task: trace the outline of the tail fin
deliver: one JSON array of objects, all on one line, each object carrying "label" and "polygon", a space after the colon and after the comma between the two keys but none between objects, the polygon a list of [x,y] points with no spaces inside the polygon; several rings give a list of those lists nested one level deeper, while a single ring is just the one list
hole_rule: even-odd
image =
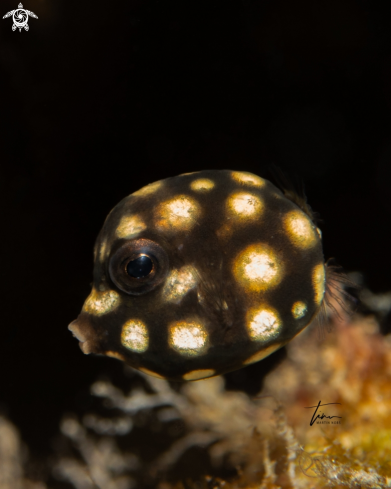
[{"label": "tail fin", "polygon": [[342,267],[336,263],[335,259],[331,258],[325,263],[326,273],[326,289],[323,301],[319,312],[316,319],[319,325],[319,333],[323,338],[325,329],[330,332],[330,323],[329,318],[334,316],[340,320],[345,320],[353,315],[359,305],[358,294],[360,287],[348,277]]}]

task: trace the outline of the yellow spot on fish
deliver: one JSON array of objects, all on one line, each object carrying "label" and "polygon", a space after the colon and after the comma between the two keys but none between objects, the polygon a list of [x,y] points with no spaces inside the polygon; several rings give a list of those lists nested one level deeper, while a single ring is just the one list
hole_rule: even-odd
[{"label": "yellow spot on fish", "polygon": [[314,298],[315,302],[319,305],[321,304],[324,296],[325,290],[325,268],[323,263],[317,265],[313,270],[312,277],[312,281],[314,288],[315,297]]},{"label": "yellow spot on fish", "polygon": [[165,379],[165,377],[158,374],[157,373],[145,368],[139,367],[138,366],[138,370],[139,370],[144,373],[151,376],[155,377],[159,379]]},{"label": "yellow spot on fish", "polygon": [[191,290],[197,285],[198,281],[198,276],[196,271],[193,266],[187,265],[178,270],[174,269],[167,278],[162,293],[164,301],[179,303],[182,298]]},{"label": "yellow spot on fish", "polygon": [[292,243],[296,246],[300,248],[309,248],[313,246],[317,243],[317,237],[315,233],[313,225],[310,220],[305,214],[298,210],[295,210],[290,212],[285,216],[284,221],[284,226]]},{"label": "yellow spot on fish", "polygon": [[195,356],[204,353],[207,348],[207,333],[204,327],[200,322],[193,320],[181,321],[171,324],[169,331],[169,344],[173,349],[186,356]]},{"label": "yellow spot on fish", "polygon": [[199,370],[194,370],[184,374],[182,378],[189,381],[192,380],[198,380],[206,378],[211,377],[217,373],[214,369],[201,369]]},{"label": "yellow spot on fish", "polygon": [[141,353],[147,350],[149,341],[149,337],[147,328],[143,322],[137,319],[131,319],[126,322],[123,326],[121,336],[121,342],[123,346],[131,350],[136,352]]},{"label": "yellow spot on fish", "polygon": [[104,262],[108,251],[108,244],[107,239],[104,239],[100,245],[99,252],[99,260],[102,262]]},{"label": "yellow spot on fish", "polygon": [[200,206],[195,200],[185,195],[181,195],[159,205],[155,213],[156,222],[156,226],[164,230],[174,230],[189,231],[196,223],[196,221],[200,214]]},{"label": "yellow spot on fish", "polygon": [[162,180],[150,184],[133,193],[132,195],[135,196],[146,196],[150,195],[154,193],[158,190],[162,188],[164,184]]},{"label": "yellow spot on fish", "polygon": [[195,191],[208,191],[214,188],[215,185],[213,181],[209,179],[203,178],[202,179],[198,179],[194,181],[190,184],[190,188]]},{"label": "yellow spot on fish", "polygon": [[129,239],[134,238],[140,234],[141,232],[145,230],[147,226],[143,221],[137,214],[133,216],[124,216],[121,220],[116,230],[116,234],[118,238],[124,238]]},{"label": "yellow spot on fish", "polygon": [[295,302],[292,307],[292,313],[295,319],[299,319],[301,318],[306,314],[307,310],[307,306],[304,302],[298,301],[299,302]]},{"label": "yellow spot on fish", "polygon": [[234,180],[239,183],[251,185],[257,187],[263,187],[266,183],[264,179],[263,179],[258,176],[248,172],[232,172],[231,175]]},{"label": "yellow spot on fish", "polygon": [[251,339],[257,341],[266,341],[276,337],[278,334],[281,327],[281,322],[277,312],[267,306],[251,310],[249,312],[247,316],[247,327]]},{"label": "yellow spot on fish", "polygon": [[262,212],[263,208],[263,204],[261,200],[256,196],[249,193],[243,192],[236,192],[229,197],[227,201],[227,208],[229,216],[243,218],[258,218]]},{"label": "yellow spot on fish", "polygon": [[105,355],[122,361],[126,361],[125,360],[124,356],[117,352],[113,351],[108,351],[104,353],[106,354]]},{"label": "yellow spot on fish", "polygon": [[101,292],[109,290],[109,287],[104,279],[103,277],[103,279],[99,285],[98,286],[98,290]]},{"label": "yellow spot on fish", "polygon": [[283,345],[279,343],[277,343],[269,346],[254,354],[247,359],[243,362],[244,365],[248,365],[259,361],[265,358],[278,349]]},{"label": "yellow spot on fish", "polygon": [[256,291],[264,290],[269,287],[277,285],[281,281],[283,273],[283,265],[281,261],[271,248],[265,244],[261,243],[251,245],[239,254],[234,262],[233,272],[237,280],[244,287]]},{"label": "yellow spot on fish", "polygon": [[120,301],[120,297],[118,293],[112,290],[107,291],[103,292],[99,292],[93,287],[92,291],[86,300],[83,306],[83,311],[84,311],[90,314],[99,316],[108,313],[112,311],[119,305]]}]

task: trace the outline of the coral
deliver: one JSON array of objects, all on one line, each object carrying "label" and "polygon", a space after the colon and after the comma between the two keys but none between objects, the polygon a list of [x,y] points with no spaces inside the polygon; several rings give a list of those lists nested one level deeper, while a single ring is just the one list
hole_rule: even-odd
[{"label": "coral", "polygon": [[[333,331],[320,341],[316,330],[305,331],[289,344],[287,359],[265,378],[263,391],[253,399],[243,392],[225,391],[223,377],[218,377],[173,387],[166,381],[143,375],[144,385],[127,394],[107,380],[96,382],[92,387],[92,394],[102,399],[108,418],[100,418],[92,414],[85,416],[81,422],[73,418],[63,421],[62,431],[73,443],[83,460],[60,459],[57,474],[72,482],[76,488],[93,487],[81,481],[89,478],[102,488],[120,488],[136,486],[158,486],[162,489],[172,488],[181,479],[176,472],[189,473],[188,487],[230,487],[295,488],[342,487],[381,488],[391,486],[391,361],[390,338],[381,336],[374,317],[358,317],[352,322],[336,318]],[[122,453],[118,444],[121,437],[132,437],[136,418],[142,413],[148,413],[149,421],[142,428],[145,438],[150,436],[151,424],[161,433],[161,448],[153,458]],[[337,404],[320,408],[335,416],[342,416],[340,424],[328,424],[328,418],[321,424],[310,425],[313,408],[319,401]],[[191,469],[191,462],[178,470],[182,460],[191,451],[195,466],[201,453],[193,450],[197,448],[208,455],[209,469],[195,476]],[[179,433],[170,438],[166,434],[167,426],[179,421],[182,427]],[[103,437],[97,441],[97,434]]]},{"label": "coral", "polygon": [[[225,390],[224,376],[182,384],[176,384],[141,374],[125,366],[123,380],[98,379],[90,388],[94,405],[85,413],[65,415],[61,423],[61,436],[56,445],[56,461],[53,468],[54,486],[78,489],[129,489],[136,488],[183,489],[241,488],[256,489],[385,488],[391,486],[391,336],[381,336],[376,316],[357,316],[351,321],[335,315],[333,330],[320,340],[317,328],[306,329],[288,345],[286,359],[264,378],[262,391],[254,398],[243,392]],[[45,489],[46,485],[30,482],[23,474],[25,454],[16,429],[4,418],[0,418],[0,489]],[[311,423],[317,405],[321,400],[317,413],[320,417]]]},{"label": "coral", "polygon": [[0,416],[0,489],[47,489],[43,483],[31,481],[24,477],[24,471],[23,466],[27,458],[27,451],[21,442],[19,434],[14,425],[4,416]]}]

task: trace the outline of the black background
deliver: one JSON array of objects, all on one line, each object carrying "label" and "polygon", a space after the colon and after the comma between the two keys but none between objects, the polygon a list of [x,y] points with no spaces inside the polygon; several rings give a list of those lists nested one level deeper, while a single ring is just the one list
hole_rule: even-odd
[{"label": "black background", "polygon": [[[83,356],[66,325],[76,317],[91,287],[93,242],[108,212],[124,196],[153,181],[181,173],[204,169],[241,169],[268,177],[267,165],[273,163],[304,180],[310,205],[322,215],[325,258],[334,257],[348,270],[361,270],[369,287],[378,293],[390,289],[391,151],[391,9],[384,10],[385,2],[351,0],[125,1],[24,0],[24,7],[36,13],[40,19],[29,19],[30,32],[11,31],[12,19],[0,20],[0,195],[1,233],[0,400],[3,411],[16,423],[33,452],[45,454],[63,412],[79,410],[90,384],[101,372],[122,373],[121,363],[108,359]],[[17,7],[17,0],[0,0],[1,16]],[[249,377],[262,374],[263,362],[246,370]]]}]

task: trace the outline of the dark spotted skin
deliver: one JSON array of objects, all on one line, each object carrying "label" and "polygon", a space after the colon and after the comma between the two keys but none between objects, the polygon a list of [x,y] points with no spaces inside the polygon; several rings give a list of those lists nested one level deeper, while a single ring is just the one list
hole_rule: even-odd
[{"label": "dark spotted skin", "polygon": [[[240,172],[210,170],[165,179],[123,199],[109,214],[96,242],[93,290],[77,320],[70,324],[70,328],[80,341],[84,353],[107,354],[118,358],[135,368],[172,380],[194,380],[235,370],[260,359],[288,342],[310,322],[319,310],[324,294],[324,263],[320,233],[310,218],[270,182],[254,175]],[[139,262],[153,263],[152,275],[136,278],[127,275],[127,264],[141,256],[148,256]],[[128,343],[124,344],[124,326],[130,321],[129,328]],[[181,278],[175,281],[175,273],[184,271]]]}]

